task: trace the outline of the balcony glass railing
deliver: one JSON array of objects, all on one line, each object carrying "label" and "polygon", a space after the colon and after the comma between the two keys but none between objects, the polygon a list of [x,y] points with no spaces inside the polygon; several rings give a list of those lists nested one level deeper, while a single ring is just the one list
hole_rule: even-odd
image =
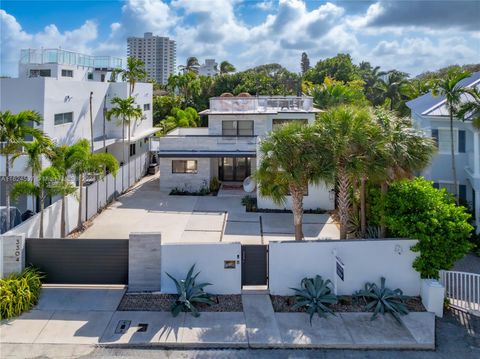
[{"label": "balcony glass railing", "polygon": [[97,68],[122,68],[122,59],[108,56],[93,56],[60,49],[21,49],[20,63],[25,64],[46,64],[50,63],[68,65],[73,65]]},{"label": "balcony glass railing", "polygon": [[267,112],[271,111],[294,112],[308,112],[313,110],[313,98],[305,96],[299,97],[295,96],[271,97],[263,96],[253,97],[240,97],[216,97],[210,99],[210,110],[213,112]]},{"label": "balcony glass railing", "polygon": [[156,138],[151,138],[150,143],[150,150],[153,151],[215,151],[223,151],[227,152],[234,151],[255,151],[257,136],[251,136],[240,137],[232,136],[220,136],[198,135],[167,135],[167,136]]}]

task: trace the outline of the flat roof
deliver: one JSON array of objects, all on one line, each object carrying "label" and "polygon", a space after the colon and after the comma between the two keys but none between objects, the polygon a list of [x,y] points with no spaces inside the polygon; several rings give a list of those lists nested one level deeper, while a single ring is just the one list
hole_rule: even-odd
[{"label": "flat roof", "polygon": [[186,151],[170,150],[161,150],[156,153],[158,153],[158,157],[163,158],[210,158],[233,157],[256,157],[256,151],[200,151],[190,150]]}]

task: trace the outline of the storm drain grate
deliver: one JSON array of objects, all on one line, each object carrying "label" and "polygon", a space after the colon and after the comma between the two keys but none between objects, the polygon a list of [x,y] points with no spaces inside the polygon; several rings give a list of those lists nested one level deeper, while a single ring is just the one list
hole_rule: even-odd
[{"label": "storm drain grate", "polygon": [[137,332],[146,332],[148,327],[148,324],[144,323],[140,323],[139,325],[138,323],[138,327]]},{"label": "storm drain grate", "polygon": [[120,320],[117,325],[115,330],[115,334],[122,334],[126,333],[129,328],[131,324],[131,321],[127,320]]}]

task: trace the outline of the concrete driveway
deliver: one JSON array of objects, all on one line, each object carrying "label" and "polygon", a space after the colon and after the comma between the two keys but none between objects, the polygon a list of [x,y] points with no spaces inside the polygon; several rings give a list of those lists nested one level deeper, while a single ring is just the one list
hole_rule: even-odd
[{"label": "concrete driveway", "polygon": [[[161,232],[163,243],[194,242],[240,242],[244,244],[266,244],[271,240],[293,240],[293,215],[288,213],[247,213],[241,203],[241,197],[237,196],[228,197],[198,196],[171,196],[159,190],[159,175],[144,178],[133,190],[119,198],[93,220],[93,224],[79,238],[127,239],[131,232]],[[339,239],[339,231],[328,214],[305,214],[304,219],[304,234],[307,239]]]}]

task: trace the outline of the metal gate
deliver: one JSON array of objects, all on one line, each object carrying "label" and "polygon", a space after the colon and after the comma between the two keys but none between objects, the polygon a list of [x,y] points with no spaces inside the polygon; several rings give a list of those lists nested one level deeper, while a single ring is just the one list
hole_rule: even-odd
[{"label": "metal gate", "polygon": [[34,266],[46,275],[43,283],[68,284],[128,284],[128,239],[115,240],[103,239],[52,239],[26,238],[26,264]]},{"label": "metal gate", "polygon": [[440,283],[444,286],[446,291],[445,295],[450,301],[450,305],[467,310],[480,311],[480,274],[465,272],[440,270]]},{"label": "metal gate", "polygon": [[268,285],[268,245],[241,245],[242,257],[242,286],[248,286],[257,285],[259,286]]}]

